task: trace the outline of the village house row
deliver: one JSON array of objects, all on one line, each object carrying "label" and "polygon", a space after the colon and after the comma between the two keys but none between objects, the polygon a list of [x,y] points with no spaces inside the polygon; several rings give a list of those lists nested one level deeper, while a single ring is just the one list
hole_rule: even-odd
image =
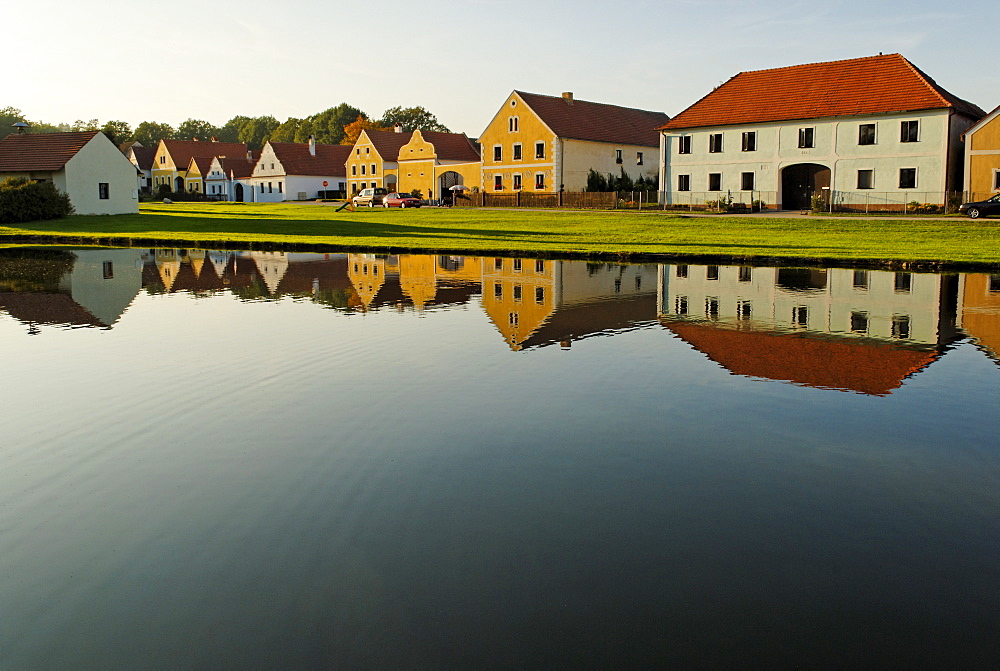
[{"label": "village house row", "polygon": [[590,172],[658,183],[660,203],[675,204],[726,198],[786,209],[806,209],[816,193],[836,194],[842,202],[878,195],[884,200],[903,202],[912,199],[942,204],[949,192],[965,191],[967,197],[985,197],[1000,190],[1000,108],[989,113],[951,94],[898,53],[739,73],[672,118],[663,113],[575,99],[572,93],[552,96],[512,91],[477,139],[457,133],[364,130],[354,146],[268,142],[259,153],[240,143],[164,140],[155,148],[132,143],[122,149],[131,165],[122,166],[96,132],[9,136],[0,143],[0,174],[51,180],[71,195],[78,213],[135,212],[139,191],[195,191],[215,199],[251,202],[306,200],[378,187],[439,199],[455,186],[492,193],[583,191]]}]

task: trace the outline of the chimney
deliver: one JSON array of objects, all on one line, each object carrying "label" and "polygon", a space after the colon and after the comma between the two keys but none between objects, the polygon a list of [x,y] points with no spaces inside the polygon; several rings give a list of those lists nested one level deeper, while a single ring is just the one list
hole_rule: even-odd
[{"label": "chimney", "polygon": [[212,136],[210,139],[211,142],[218,142],[219,140],[217,136]]},{"label": "chimney", "polygon": [[195,136],[194,138],[193,136],[193,141],[200,141],[199,137]]},{"label": "chimney", "polygon": [[247,160],[249,161],[253,161],[253,155],[252,150],[250,150],[248,149],[246,156]]},{"label": "chimney", "polygon": [[573,103],[573,93],[571,92],[563,92],[562,97],[568,105],[572,105]]},{"label": "chimney", "polygon": [[402,124],[398,123],[394,125],[394,132],[397,133],[403,133],[403,128]]},{"label": "chimney", "polygon": [[316,143],[314,135],[309,135],[309,152],[311,156],[316,156]]}]

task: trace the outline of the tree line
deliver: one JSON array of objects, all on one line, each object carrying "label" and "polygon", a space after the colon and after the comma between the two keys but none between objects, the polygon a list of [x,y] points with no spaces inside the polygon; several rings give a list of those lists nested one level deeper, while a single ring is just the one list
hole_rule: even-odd
[{"label": "tree line", "polygon": [[284,123],[271,116],[250,117],[236,115],[220,127],[199,119],[189,118],[175,128],[168,124],[154,121],[143,121],[133,129],[127,122],[118,120],[108,121],[102,124],[98,119],[78,120],[73,123],[51,124],[39,121],[29,121],[19,109],[12,107],[0,108],[0,139],[16,131],[12,126],[19,122],[29,124],[28,132],[36,133],[97,130],[102,132],[117,146],[134,140],[146,147],[155,147],[161,139],[191,140],[195,139],[208,140],[214,137],[223,142],[241,142],[256,150],[261,149],[265,142],[306,142],[312,134],[320,144],[354,144],[363,129],[389,130],[399,123],[405,131],[420,130],[450,132],[433,114],[421,107],[395,107],[385,110],[380,119],[372,119],[363,111],[346,103],[341,104],[302,119],[289,117]]}]

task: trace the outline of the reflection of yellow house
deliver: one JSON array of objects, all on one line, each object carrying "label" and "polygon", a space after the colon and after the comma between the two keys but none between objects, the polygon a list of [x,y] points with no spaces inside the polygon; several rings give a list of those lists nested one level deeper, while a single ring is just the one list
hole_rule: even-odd
[{"label": "reflection of yellow house", "polygon": [[670,120],[667,114],[578,100],[569,92],[556,97],[513,91],[478,139],[482,147],[482,188],[490,192],[518,192],[553,193],[559,191],[583,191],[589,171],[618,175],[623,170],[634,179],[641,177],[655,179],[658,172],[659,137],[655,129]]},{"label": "reflection of yellow house", "polygon": [[965,333],[976,339],[980,346],[989,352],[1000,363],[1000,274],[967,274],[962,277],[960,312],[960,326]]},{"label": "reflection of yellow house", "polygon": [[369,254],[350,254],[348,258],[348,275],[362,303],[362,309],[367,310],[384,284],[388,265],[386,257]]},{"label": "reflection of yellow house", "polygon": [[166,292],[170,292],[180,269],[181,263],[181,259],[177,249],[156,248],[155,252],[154,261],[161,280],[165,288]]},{"label": "reflection of yellow house", "polygon": [[965,179],[964,188],[969,194],[969,200],[980,200],[1000,191],[1000,108],[999,106],[964,133],[965,143]]},{"label": "reflection of yellow house", "polygon": [[426,304],[434,300],[436,293],[436,257],[422,254],[416,255],[400,255],[398,261],[400,285],[403,292],[412,302],[418,311],[421,311]]},{"label": "reflection of yellow house", "polygon": [[245,143],[228,143],[211,141],[207,142],[179,140],[161,140],[154,155],[152,173],[152,188],[155,190],[162,185],[167,185],[172,192],[186,190],[185,179],[193,156],[212,158],[217,157],[238,158],[247,156],[248,148]]},{"label": "reflection of yellow house", "polygon": [[480,257],[471,257],[442,255],[436,257],[436,266],[435,273],[439,282],[447,283],[451,282],[462,283],[477,283],[481,281],[482,266]]},{"label": "reflection of yellow house", "polygon": [[416,188],[424,197],[432,199],[444,196],[451,186],[462,185],[471,188],[480,188],[481,168],[479,148],[464,134],[423,131],[417,130],[412,133],[410,141],[400,148],[398,158],[398,191],[411,192]]},{"label": "reflection of yellow house", "polygon": [[556,301],[560,263],[556,261],[498,257],[481,259],[482,291],[483,307],[512,350],[521,350],[524,342],[553,314]]}]

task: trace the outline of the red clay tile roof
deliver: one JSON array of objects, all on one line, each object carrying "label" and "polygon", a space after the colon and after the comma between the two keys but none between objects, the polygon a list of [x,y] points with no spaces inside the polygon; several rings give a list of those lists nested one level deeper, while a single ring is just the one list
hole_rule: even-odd
[{"label": "red clay tile roof", "polygon": [[364,131],[384,161],[397,161],[401,147],[408,143],[412,138],[413,132],[408,132],[397,133],[394,131],[382,131],[366,129]]},{"label": "red clay tile roof", "polygon": [[613,105],[574,99],[571,104],[564,98],[514,91],[558,137],[579,140],[658,147],[659,139],[656,129],[668,122],[670,117],[664,113],[621,107]]},{"label": "red clay tile roof", "polygon": [[245,143],[229,143],[205,141],[169,140],[162,140],[166,148],[178,169],[182,171],[186,169],[192,157],[209,157],[222,156],[230,158],[241,157],[246,155],[248,148]]},{"label": "red clay tile roof", "polygon": [[249,160],[245,157],[223,158],[219,159],[224,173],[228,178],[231,174],[234,179],[246,178],[250,177],[256,164],[260,157],[260,151],[253,151]]},{"label": "red clay tile roof", "polygon": [[211,163],[215,157],[194,156],[192,159],[195,163],[202,178],[206,177],[210,170]]},{"label": "red clay tile roof", "polygon": [[0,141],[0,172],[33,171],[52,171],[62,169],[69,160],[79,152],[81,148],[95,137],[100,131],[83,131],[77,132],[24,134],[12,134]]},{"label": "red clay tile roof", "polygon": [[1,292],[0,297],[0,308],[21,322],[28,323],[59,325],[72,325],[96,327],[109,327],[73,299],[70,295],[58,293],[39,293]]},{"label": "red clay tile roof", "polygon": [[938,352],[874,344],[868,341],[811,337],[807,335],[752,331],[740,331],[697,323],[665,320],[664,325],[694,347],[735,374],[791,382],[805,386],[852,391],[873,395],[886,395],[901,385],[903,380],[924,368],[938,358]]},{"label": "red clay tile roof", "polygon": [[949,93],[898,53],[869,57],[739,73],[660,127],[664,130],[833,117],[891,113],[950,108],[977,120],[984,114],[980,108]]},{"label": "red clay tile roof", "polygon": [[309,151],[309,143],[286,143],[272,142],[270,144],[276,156],[284,168],[286,175],[331,176],[342,176],[346,175],[345,163],[352,150],[352,146],[344,145],[316,144],[316,155],[312,156]]},{"label": "red clay tile roof", "polygon": [[132,146],[130,149],[134,155],[140,169],[145,170],[151,170],[153,165],[156,149],[136,146]]},{"label": "red clay tile roof", "polygon": [[464,133],[450,133],[420,130],[421,135],[425,140],[433,145],[436,156],[440,160],[457,160],[469,162],[478,162],[480,158],[480,152],[477,145],[470,140]]}]

